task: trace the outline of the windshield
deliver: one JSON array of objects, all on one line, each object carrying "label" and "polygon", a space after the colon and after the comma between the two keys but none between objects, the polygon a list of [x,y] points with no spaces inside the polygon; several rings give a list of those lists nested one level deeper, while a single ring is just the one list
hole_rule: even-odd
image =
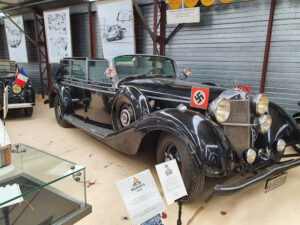
[{"label": "windshield", "polygon": [[148,75],[158,77],[172,78],[176,78],[176,74],[173,60],[167,58],[155,56],[122,56],[114,59],[114,61],[118,77],[120,79],[130,76],[137,75]]},{"label": "windshield", "polygon": [[15,69],[16,65],[14,61],[0,61],[0,77],[8,76],[13,75],[14,77],[15,73]]}]

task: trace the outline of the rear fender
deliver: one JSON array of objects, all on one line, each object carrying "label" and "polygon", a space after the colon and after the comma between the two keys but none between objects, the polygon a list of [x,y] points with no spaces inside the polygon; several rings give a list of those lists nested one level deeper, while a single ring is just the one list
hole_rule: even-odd
[{"label": "rear fender", "polygon": [[121,85],[121,87],[118,91],[115,96],[112,100],[112,107],[114,107],[114,104],[119,97],[121,96],[125,96],[129,99],[130,99],[136,112],[136,117],[139,118],[143,115],[150,113],[151,109],[150,105],[147,99],[137,88],[130,86],[126,86],[122,87]]}]

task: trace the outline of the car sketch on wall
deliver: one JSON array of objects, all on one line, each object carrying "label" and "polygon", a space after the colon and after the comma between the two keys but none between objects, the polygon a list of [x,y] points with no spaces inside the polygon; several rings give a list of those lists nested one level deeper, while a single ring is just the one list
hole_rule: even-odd
[{"label": "car sketch on wall", "polygon": [[105,39],[110,42],[111,41],[122,40],[124,37],[124,33],[126,32],[126,28],[122,28],[120,25],[116,24],[111,26],[110,26],[105,34]]},{"label": "car sketch on wall", "polygon": [[[136,154],[142,149],[149,148],[156,153],[157,163],[176,159],[191,201],[202,197],[207,183],[211,180],[217,181],[212,191],[219,194],[233,193],[249,186],[257,182],[271,178],[276,180],[267,181],[267,189],[270,190],[283,181],[282,174],[289,169],[300,165],[300,157],[281,162],[282,158],[292,157],[285,153],[285,147],[300,143],[300,131],[294,119],[290,116],[278,105],[269,101],[268,97],[263,94],[251,96],[246,92],[238,88],[229,89],[203,83],[189,82],[181,79],[175,61],[167,57],[146,55],[123,55],[110,60],[82,58],[66,58],[61,60],[61,65],[55,77],[56,81],[51,90],[48,102],[55,111],[57,122],[64,127],[74,126],[79,128],[101,141],[122,152],[129,154]],[[222,178],[238,177],[240,179],[226,184],[221,183]],[[190,75],[191,70],[185,70],[186,75]]]}]

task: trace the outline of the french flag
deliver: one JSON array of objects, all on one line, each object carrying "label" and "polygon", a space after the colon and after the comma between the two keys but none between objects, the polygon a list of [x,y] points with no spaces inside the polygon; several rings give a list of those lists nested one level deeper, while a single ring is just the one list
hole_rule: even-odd
[{"label": "french flag", "polygon": [[15,79],[15,84],[16,84],[22,87],[26,87],[25,86],[28,80],[28,75],[24,72],[23,67],[18,73],[16,80]]}]

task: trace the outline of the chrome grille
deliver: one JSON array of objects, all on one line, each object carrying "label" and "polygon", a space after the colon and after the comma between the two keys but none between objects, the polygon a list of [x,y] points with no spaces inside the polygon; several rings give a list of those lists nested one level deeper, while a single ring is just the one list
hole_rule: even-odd
[{"label": "chrome grille", "polygon": [[228,119],[225,124],[229,124],[224,126],[225,130],[225,132],[231,143],[235,149],[238,153],[238,154],[242,154],[243,151],[251,147],[251,128],[250,126],[246,126],[244,125],[250,124],[250,101],[248,100],[233,100],[235,101],[230,101],[231,111],[230,110],[230,115]]}]

